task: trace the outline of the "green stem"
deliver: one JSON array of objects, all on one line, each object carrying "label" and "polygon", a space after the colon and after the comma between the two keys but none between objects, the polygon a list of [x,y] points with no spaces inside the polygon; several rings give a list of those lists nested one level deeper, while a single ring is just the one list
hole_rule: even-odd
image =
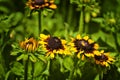
[{"label": "green stem", "polygon": [[31,70],[32,79],[30,80],[33,80],[34,76],[34,63],[32,61],[32,72]]},{"label": "green stem", "polygon": [[65,25],[65,37],[67,41],[68,39],[68,34],[69,30],[68,29],[69,26],[66,22]]},{"label": "green stem", "polygon": [[89,28],[88,23],[86,23],[85,26],[85,33],[88,34]]},{"label": "green stem", "polygon": [[103,80],[103,71],[100,73],[99,80]]},{"label": "green stem", "polygon": [[28,68],[29,56],[28,57],[28,58],[25,62],[25,64],[24,73],[25,71],[24,76],[24,80],[28,80]]},{"label": "green stem", "polygon": [[39,35],[41,32],[41,10],[39,10],[38,13],[38,25]]},{"label": "green stem", "polygon": [[83,18],[84,14],[83,16],[83,11],[81,11],[79,23],[79,33],[82,34],[83,33],[84,21],[84,16]]},{"label": "green stem", "polygon": [[70,72],[69,79],[67,80],[74,80],[74,74],[75,70],[77,67],[78,61],[76,57],[74,57],[74,65],[71,71]]},{"label": "green stem", "polygon": [[74,68],[70,71],[70,75],[68,80],[73,80],[73,76],[75,68]]}]

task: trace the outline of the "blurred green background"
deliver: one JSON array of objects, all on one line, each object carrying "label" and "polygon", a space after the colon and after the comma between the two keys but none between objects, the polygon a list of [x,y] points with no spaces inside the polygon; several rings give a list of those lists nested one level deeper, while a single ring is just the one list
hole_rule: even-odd
[{"label": "blurred green background", "polygon": [[[110,71],[109,70],[107,74],[105,74],[104,80],[120,80],[120,53],[120,0],[55,0],[55,4],[57,5],[57,9],[53,10],[49,9],[43,9],[41,17],[42,17],[41,22],[42,20],[42,33],[49,34],[61,37],[67,39],[71,36],[73,36],[80,33],[82,35],[88,35],[94,40],[100,44],[100,49],[104,49],[106,51],[111,52],[114,57],[115,55],[116,60],[115,64]],[[14,60],[15,62],[15,57],[10,56],[10,53],[12,49],[11,44],[15,43],[13,42],[18,42],[25,39],[25,37],[39,37],[38,22],[38,14],[35,10],[31,15],[31,10],[26,5],[27,0],[0,0],[0,71],[0,80],[4,80],[9,70],[11,69],[10,65]],[[14,74],[11,74],[11,78],[8,80],[14,80]],[[80,32],[80,27],[82,24],[83,28],[82,32]],[[82,14],[83,19],[81,19],[81,12],[83,12],[83,16]],[[84,2],[79,2],[82,1]]]}]

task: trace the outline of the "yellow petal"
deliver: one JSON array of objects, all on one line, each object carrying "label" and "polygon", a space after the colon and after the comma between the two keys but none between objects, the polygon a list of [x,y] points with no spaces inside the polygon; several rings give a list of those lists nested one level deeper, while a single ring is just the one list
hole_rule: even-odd
[{"label": "yellow petal", "polygon": [[61,40],[62,42],[62,44],[66,44],[66,40]]},{"label": "yellow petal", "polygon": [[90,39],[88,39],[89,44],[95,43],[94,42],[94,41]]},{"label": "yellow petal", "polygon": [[48,36],[44,34],[40,34],[40,38],[42,39],[46,39],[50,36],[48,34]]},{"label": "yellow petal", "polygon": [[100,56],[102,54],[98,51],[96,50],[92,52],[94,53],[94,54],[98,56]]},{"label": "yellow petal", "polygon": [[77,56],[77,58],[81,59],[80,58],[80,53],[78,53]]},{"label": "yellow petal", "polygon": [[49,6],[49,8],[54,9],[56,9],[58,7],[54,4],[53,4]]},{"label": "yellow petal", "polygon": [[86,36],[82,38],[85,40],[88,40],[89,38],[90,37]]},{"label": "yellow petal", "polygon": [[51,52],[50,56],[52,60],[54,57],[55,57],[53,52],[52,54]]},{"label": "yellow petal", "polygon": [[101,50],[100,53],[104,53],[104,50]]},{"label": "yellow petal", "polygon": [[98,44],[94,44],[94,48],[97,49],[99,48],[99,45]]},{"label": "yellow petal", "polygon": [[88,57],[94,57],[94,54],[92,53],[86,53],[85,55]]},{"label": "yellow petal", "polygon": [[82,59],[80,60],[84,60],[85,56],[83,55],[82,54]]},{"label": "yellow petal", "polygon": [[76,37],[76,39],[81,39],[81,37],[79,33]]},{"label": "yellow petal", "polygon": [[54,0],[50,0],[50,3],[54,3]]}]

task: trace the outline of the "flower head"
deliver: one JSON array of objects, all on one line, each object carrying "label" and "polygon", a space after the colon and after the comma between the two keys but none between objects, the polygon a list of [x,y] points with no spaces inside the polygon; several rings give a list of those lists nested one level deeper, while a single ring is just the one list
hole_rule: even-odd
[{"label": "flower head", "polygon": [[66,41],[64,40],[59,39],[58,37],[54,37],[49,35],[40,34],[40,39],[39,43],[40,43],[44,51],[46,51],[46,55],[48,56],[49,54],[51,58],[54,58],[55,54],[66,54],[64,55],[70,54],[66,46]]},{"label": "flower head", "polygon": [[24,41],[20,42],[20,46],[23,50],[24,49],[29,52],[34,51],[36,50],[38,46],[38,42],[33,38],[29,38],[31,39],[27,39]]},{"label": "flower head", "polygon": [[71,44],[70,42],[71,46],[73,46],[72,50],[74,50],[77,54],[78,58],[80,58],[80,54],[82,54],[82,58],[84,58],[84,56],[91,57],[95,56],[94,55],[94,51],[98,49],[99,47],[99,45],[92,40],[88,38],[90,37],[86,36],[82,38],[81,39],[80,35],[76,35],[78,36],[74,39],[73,38]]},{"label": "flower head", "polygon": [[28,0],[27,5],[28,7],[29,5],[30,9],[41,9],[45,8],[56,9],[58,7],[54,4],[54,0]]},{"label": "flower head", "polygon": [[96,64],[99,64],[103,66],[107,66],[105,67],[110,66],[108,65],[114,61],[114,59],[109,56],[109,53],[104,53],[103,49],[102,51],[98,52],[100,51],[96,51],[94,57]]}]

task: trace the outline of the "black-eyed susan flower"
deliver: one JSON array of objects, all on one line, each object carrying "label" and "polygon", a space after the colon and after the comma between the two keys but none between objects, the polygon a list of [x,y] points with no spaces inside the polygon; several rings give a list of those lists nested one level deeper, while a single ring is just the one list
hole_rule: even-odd
[{"label": "black-eyed susan flower", "polygon": [[94,57],[94,51],[98,49],[99,47],[99,45],[92,40],[88,38],[90,37],[86,36],[82,38],[81,37],[80,35],[77,35],[76,38],[72,38],[72,40],[70,44],[72,46],[71,50],[73,50],[76,54],[77,52],[77,57],[80,58],[81,53],[82,55],[82,61],[84,58],[84,56],[90,57]]},{"label": "black-eyed susan flower", "polygon": [[[13,51],[11,52],[11,55],[16,56],[16,55],[18,56],[16,60],[18,61],[22,59],[25,61],[30,59],[32,62],[36,62],[37,61],[37,57],[35,56],[37,54],[37,50],[38,50],[38,41],[35,39],[34,38],[26,39],[24,41],[22,41],[19,43],[19,47],[17,47],[17,44],[13,45]],[[33,53],[35,53],[33,54]],[[19,48],[20,47],[20,48]],[[19,54],[19,55],[18,55]]]},{"label": "black-eyed susan flower", "polygon": [[41,9],[45,8],[56,9],[58,7],[54,4],[54,0],[28,0],[27,4],[25,4],[31,8],[29,9]]},{"label": "black-eyed susan flower", "polygon": [[27,39],[24,41],[20,42],[20,47],[25,50],[29,52],[35,51],[37,49],[38,45],[38,41],[37,41],[33,38],[29,38],[31,39]]},{"label": "black-eyed susan flower", "polygon": [[56,57],[55,56],[55,54],[64,54],[65,55],[70,54],[70,53],[66,45],[66,41],[61,39],[57,37],[55,37],[48,35],[40,34],[40,39],[39,43],[41,46],[43,50],[44,51],[45,51],[47,56],[51,55],[49,56],[52,58]]},{"label": "black-eyed susan flower", "polygon": [[102,51],[95,51],[94,59],[95,59],[96,64],[99,64],[106,67],[110,65],[108,64],[110,64],[115,60],[113,58],[109,56],[109,53],[104,53],[104,50],[100,50]]}]

